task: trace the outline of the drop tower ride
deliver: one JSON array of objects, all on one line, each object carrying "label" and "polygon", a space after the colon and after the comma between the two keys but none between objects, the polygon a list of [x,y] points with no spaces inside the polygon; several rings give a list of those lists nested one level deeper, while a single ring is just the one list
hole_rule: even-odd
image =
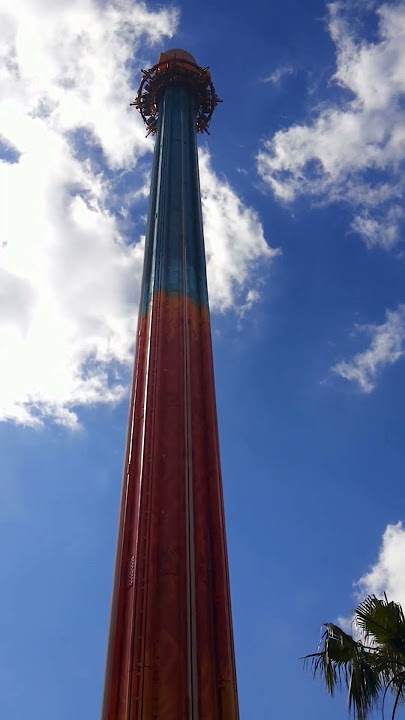
[{"label": "drop tower ride", "polygon": [[208,69],[199,67],[193,57],[180,49],[161,54],[158,64],[144,73],[135,104],[151,133],[156,134],[153,162],[143,276],[125,462],[102,715],[102,720],[239,720],[238,708],[214,381],[199,180],[196,133],[206,131],[218,100]]}]

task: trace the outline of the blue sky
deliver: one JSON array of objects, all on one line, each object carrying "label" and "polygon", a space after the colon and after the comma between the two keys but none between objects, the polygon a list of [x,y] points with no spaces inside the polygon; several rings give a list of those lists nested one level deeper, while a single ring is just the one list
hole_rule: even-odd
[{"label": "blue sky", "polygon": [[405,7],[404,2],[259,2],[251,9],[241,2],[161,3],[25,0],[1,1],[0,179],[3,188],[0,239],[0,578],[0,715],[8,719],[80,720],[98,716],[101,700],[131,364],[142,258],[152,144],[130,102],[136,93],[140,68],[154,64],[161,49],[184,47],[204,66],[209,65],[222,103],[213,117],[210,137],[200,137],[200,159],[239,690],[242,719],[346,717],[344,694],[331,701],[303,669],[299,657],[316,649],[323,621],[349,618],[358,596],[383,591],[405,604],[404,431],[403,416],[405,317],[403,230]]}]

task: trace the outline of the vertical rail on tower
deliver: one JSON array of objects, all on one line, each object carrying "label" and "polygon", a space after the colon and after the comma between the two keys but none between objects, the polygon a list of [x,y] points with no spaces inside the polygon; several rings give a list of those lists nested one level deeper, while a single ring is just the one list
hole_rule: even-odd
[{"label": "vertical rail on tower", "polygon": [[142,287],[125,462],[102,715],[102,720],[239,720],[219,448],[197,152],[196,132],[206,131],[218,100],[208,69],[199,67],[193,57],[180,49],[161,54],[158,64],[144,73],[135,103],[155,140]]}]

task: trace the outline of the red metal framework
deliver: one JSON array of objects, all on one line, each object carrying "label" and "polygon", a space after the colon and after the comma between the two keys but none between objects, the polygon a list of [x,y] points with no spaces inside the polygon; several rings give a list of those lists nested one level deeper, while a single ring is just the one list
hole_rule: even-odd
[{"label": "red metal framework", "polygon": [[208,68],[201,68],[190,54],[180,50],[172,50],[160,55],[158,63],[148,70],[142,70],[143,75],[136,99],[131,105],[135,106],[139,111],[148,129],[148,135],[156,133],[159,111],[159,103],[165,90],[169,85],[187,87],[191,88],[195,104],[195,120],[197,132],[208,132],[208,128],[214,109],[221,100],[217,96]]}]

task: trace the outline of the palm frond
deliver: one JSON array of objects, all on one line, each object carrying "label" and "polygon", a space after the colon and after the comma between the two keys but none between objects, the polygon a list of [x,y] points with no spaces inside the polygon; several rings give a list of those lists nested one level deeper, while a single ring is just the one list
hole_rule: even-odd
[{"label": "palm frond", "polygon": [[353,710],[355,716],[360,720],[366,720],[368,714],[378,703],[382,687],[381,681],[378,673],[372,665],[366,659],[362,659],[360,654],[356,662],[352,663],[350,681],[348,689],[348,702],[349,710]]},{"label": "palm frond", "polygon": [[382,702],[382,715],[384,720],[384,713],[386,696],[389,690],[392,690],[394,686],[397,691],[392,716],[392,720],[394,720],[395,715],[398,704],[400,700],[403,701],[405,700],[405,672],[401,671],[393,676],[391,678],[386,684],[383,695]]},{"label": "palm frond", "polygon": [[392,720],[394,720],[398,704],[401,698],[403,701],[402,692],[402,687],[397,690],[397,694],[395,700],[392,713]]},{"label": "palm frond", "polygon": [[373,596],[368,597],[359,604],[355,611],[356,622],[359,628],[363,631],[366,641],[370,640],[375,643],[389,655],[401,655],[403,660],[405,656],[405,619],[401,605],[392,601],[390,603],[385,595],[382,599]]},{"label": "palm frond", "polygon": [[324,623],[324,631],[317,652],[303,657],[305,663],[310,665],[314,676],[323,679],[330,696],[343,684],[347,686],[349,711],[353,713],[355,720],[367,720],[372,709],[382,700],[383,714],[387,692],[392,691],[395,696],[392,716],[393,720],[400,703],[405,702],[405,620],[404,613],[400,604],[388,600],[385,594],[382,600],[373,595],[363,600],[355,610],[355,623],[362,633],[362,639],[355,638],[333,623]]},{"label": "palm frond", "polygon": [[[325,682],[327,690],[332,697],[337,687],[339,689],[343,681],[349,689],[349,705],[353,703],[350,693],[350,687],[364,689],[363,696],[367,695],[367,677],[366,668],[371,665],[370,653],[364,650],[363,646],[350,635],[346,633],[338,626],[332,623],[324,623],[325,630],[322,636],[320,644],[321,650],[316,653],[308,655],[303,658],[306,663],[310,663],[314,677],[321,677]],[[369,687],[369,695],[374,698],[376,685],[379,679],[371,675],[368,681]],[[358,720],[362,720],[360,714]]]}]

